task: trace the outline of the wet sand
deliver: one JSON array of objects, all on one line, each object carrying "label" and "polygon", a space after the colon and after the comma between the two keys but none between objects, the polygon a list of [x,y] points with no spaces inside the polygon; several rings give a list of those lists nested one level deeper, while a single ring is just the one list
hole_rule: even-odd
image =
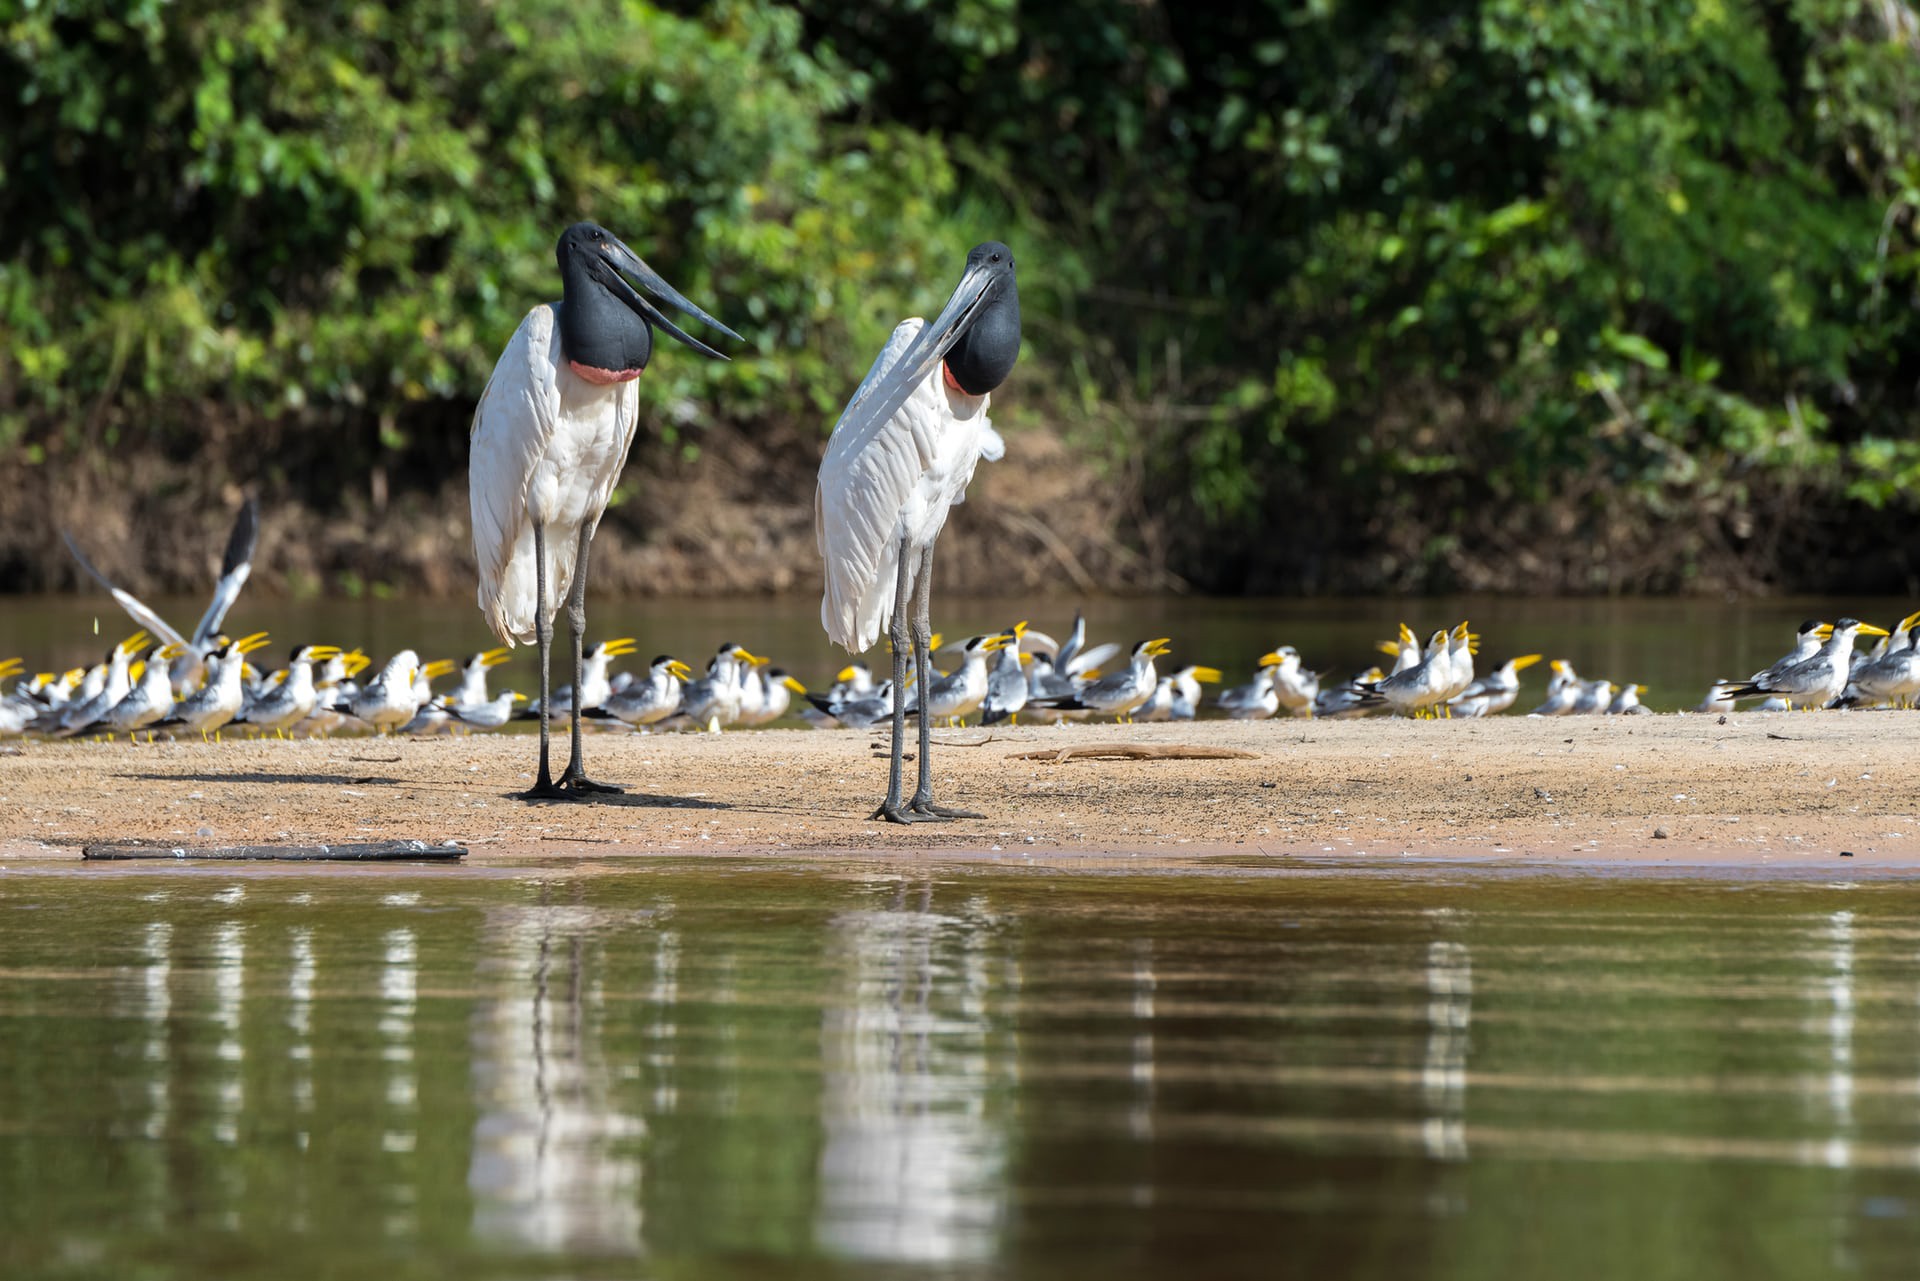
[{"label": "wet sand", "polygon": [[[536,743],[525,735],[452,739],[15,744],[0,748],[0,860],[78,859],[85,844],[133,840],[197,846],[413,839],[467,844],[473,861],[535,855],[827,853],[1013,857],[1086,865],[1118,860],[1137,866],[1223,855],[1469,858],[1562,863],[1870,867],[1920,866],[1920,716],[1884,712],[1534,720],[1203,723],[1197,725],[1025,727],[939,732],[934,755],[937,800],[980,810],[990,817],[901,828],[868,819],[885,786],[884,734],[798,730],[644,736],[590,734],[586,750],[593,775],[630,786],[630,794],[590,803],[528,805],[511,795],[529,784]],[[1019,752],[1107,744],[1186,745],[1254,752],[1252,759],[1022,760]]]}]

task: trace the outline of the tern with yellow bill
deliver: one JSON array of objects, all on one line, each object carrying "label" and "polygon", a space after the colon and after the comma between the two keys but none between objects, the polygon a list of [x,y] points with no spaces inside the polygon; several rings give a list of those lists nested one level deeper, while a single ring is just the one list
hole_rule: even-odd
[{"label": "tern with yellow bill", "polygon": [[1830,634],[1807,659],[1778,670],[1772,670],[1729,691],[1736,698],[1767,696],[1783,698],[1795,709],[1808,710],[1827,707],[1843,694],[1851,672],[1851,656],[1856,635],[1885,636],[1887,630],[1844,616],[1834,624]]},{"label": "tern with yellow bill", "polygon": [[1131,652],[1127,668],[1084,685],[1072,697],[1045,700],[1049,706],[1062,711],[1082,710],[1115,717],[1117,721],[1125,722],[1152,697],[1158,683],[1154,660],[1171,652],[1169,638],[1154,638],[1136,643]]},{"label": "tern with yellow bill", "polygon": [[175,705],[171,713],[155,724],[155,728],[181,727],[187,731],[199,733],[204,741],[217,734],[239,714],[243,698],[243,678],[246,656],[269,644],[268,634],[261,632],[230,642],[207,659],[207,679],[201,688]]},{"label": "tern with yellow bill", "polygon": [[338,646],[309,644],[297,647],[291,654],[289,664],[278,684],[262,691],[249,706],[244,707],[239,720],[282,737],[313,711],[317,697],[313,668],[313,663],[324,661],[339,654]]},{"label": "tern with yellow bill", "polygon": [[1519,673],[1542,659],[1543,655],[1535,653],[1512,658],[1470,684],[1448,702],[1453,715],[1474,718],[1495,715],[1509,709],[1517,699],[1520,684]]}]

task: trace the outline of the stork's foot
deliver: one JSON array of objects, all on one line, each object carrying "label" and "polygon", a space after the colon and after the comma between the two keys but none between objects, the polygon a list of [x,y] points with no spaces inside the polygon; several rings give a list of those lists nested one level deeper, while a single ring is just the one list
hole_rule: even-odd
[{"label": "stork's foot", "polygon": [[580,795],[595,794],[623,794],[626,790],[623,786],[596,781],[570,767],[562,776],[560,783],[562,787],[571,789],[573,793]]},{"label": "stork's foot", "polygon": [[926,820],[945,821],[960,819],[980,819],[986,816],[978,812],[944,806],[935,803],[928,797],[915,797],[908,803],[907,811]]},{"label": "stork's foot", "polygon": [[515,798],[531,802],[560,801],[572,802],[579,799],[578,795],[564,786],[555,783],[549,778],[543,777],[531,788],[524,792],[517,794]]},{"label": "stork's foot", "polygon": [[884,820],[890,823],[902,825],[909,825],[917,822],[926,821],[929,816],[922,815],[903,809],[896,803],[890,800],[885,802],[870,815],[868,821]]}]

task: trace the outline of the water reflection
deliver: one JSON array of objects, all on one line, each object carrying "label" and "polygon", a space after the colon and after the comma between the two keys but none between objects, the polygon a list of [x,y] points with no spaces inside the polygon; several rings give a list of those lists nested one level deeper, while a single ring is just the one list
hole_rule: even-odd
[{"label": "water reflection", "polygon": [[[240,921],[224,921],[214,927],[210,948],[214,1002],[210,1018],[219,1032],[214,1054],[222,1066],[215,1092],[212,1134],[221,1143],[237,1143],[247,1090],[242,1065],[245,1054],[242,1038],[242,1024],[246,958],[245,927]],[[237,888],[218,898],[225,903],[238,902],[240,895]]]},{"label": "water reflection", "polygon": [[171,1112],[170,1093],[169,1028],[172,1011],[171,976],[172,925],[164,921],[149,921],[143,930],[141,1015],[144,1021],[146,1035],[142,1050],[142,1057],[152,1065],[146,1084],[149,1111],[141,1130],[147,1138],[156,1140],[165,1137]]},{"label": "water reflection", "polygon": [[991,962],[990,931],[979,915],[946,915],[933,910],[931,883],[899,891],[892,906],[837,915],[828,931],[835,984],[821,1022],[822,1093],[819,1117],[826,1136],[819,1164],[818,1240],[830,1250],[855,1257],[906,1262],[950,1262],[992,1258],[1004,1212],[1006,1138],[988,1093],[995,1077],[1013,1070],[994,1043],[987,1014]]},{"label": "water reflection", "polygon": [[634,1261],[775,1260],[831,1274],[1053,1273],[1066,1262],[1108,1278],[1269,1273],[1279,1239],[1293,1265],[1360,1275],[1742,1275],[1757,1222],[1779,1275],[1902,1275],[1920,1251],[1920,903],[1901,885],[1773,888],[1764,893],[1582,882],[1345,885],[1310,879],[1187,882],[977,874],[890,879],[622,868],[570,882],[445,880],[430,894],[367,894],[351,881],[193,881],[184,893],[115,897],[112,884],[0,879],[0,1276],[126,1275],[213,1276],[252,1251],[270,1276],[292,1241],[319,1271],[373,1276],[399,1257],[493,1260],[504,1275],[622,1275]]},{"label": "water reflection", "polygon": [[595,914],[579,908],[545,906],[489,912],[481,944],[505,979],[505,990],[476,1004],[472,1036],[476,1107],[467,1185],[473,1196],[473,1230],[481,1240],[539,1253],[633,1255],[641,1250],[640,1164],[627,1147],[645,1132],[641,1118],[620,1108],[597,1031],[603,1011],[603,990],[588,970],[594,956],[587,942]]},{"label": "water reflection", "polygon": [[1422,1095],[1426,1110],[1422,1133],[1426,1154],[1437,1160],[1464,1161],[1468,1155],[1465,1125],[1468,1057],[1473,987],[1471,955],[1466,943],[1438,938],[1428,945],[1426,970],[1428,1037],[1421,1077]]},{"label": "water reflection", "polygon": [[1840,1169],[1851,1164],[1850,1140],[1853,1127],[1854,1074],[1853,1063],[1855,1008],[1854,985],[1854,913],[1845,909],[1831,913],[1824,930],[1832,972],[1826,983],[1829,1011],[1827,1020],[1829,1069],[1827,1077],[1827,1094],[1834,1132],[1827,1146],[1826,1164]]}]

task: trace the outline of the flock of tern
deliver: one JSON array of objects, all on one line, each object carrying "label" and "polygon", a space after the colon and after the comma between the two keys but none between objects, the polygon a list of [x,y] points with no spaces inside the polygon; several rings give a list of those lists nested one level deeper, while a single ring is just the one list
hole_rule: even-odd
[{"label": "flock of tern", "polygon": [[[171,627],[158,613],[81,562],[142,627],[88,668],[29,674],[19,658],[0,661],[0,735],[54,738],[138,736],[318,736],[352,732],[426,734],[492,731],[537,718],[542,707],[519,692],[490,690],[489,676],[511,656],[505,647],[429,662],[404,649],[377,668],[364,653],[324,644],[299,644],[277,671],[255,665],[271,639],[263,632],[232,639],[220,630],[246,576],[254,524],[251,505],[240,515],[212,605],[190,634]],[[1133,644],[1089,643],[1082,614],[1061,641],[1022,623],[943,646],[937,634],[928,649],[955,657],[921,678],[909,655],[905,701],[911,715],[950,725],[1109,719],[1130,722],[1188,720],[1212,714],[1243,720],[1276,717],[1483,717],[1517,709],[1523,673],[1543,656],[1524,653],[1484,670],[1476,666],[1477,637],[1465,622],[1432,632],[1423,644],[1406,625],[1379,647],[1392,660],[1333,683],[1307,665],[1296,648],[1284,644],[1256,659],[1249,682],[1213,691],[1225,678],[1218,668],[1189,664],[1162,675],[1157,664],[1172,652],[1168,637]],[[593,728],[655,730],[755,727],[790,718],[819,727],[875,728],[890,719],[893,689],[863,662],[849,663],[824,689],[813,689],[735,642],[719,646],[700,674],[672,655],[659,655],[643,668],[617,669],[637,648],[625,637],[599,642],[584,653],[581,684],[554,691],[548,718]],[[1788,654],[1747,679],[1717,681],[1696,712],[1727,712],[1744,702],[1766,710],[1906,706],[1920,693],[1920,611],[1888,631],[1850,618],[1803,623]],[[1527,715],[1645,714],[1641,686],[1581,678],[1568,660],[1554,659],[1544,697]],[[1879,638],[1871,651],[1855,648],[1861,635]]]}]

